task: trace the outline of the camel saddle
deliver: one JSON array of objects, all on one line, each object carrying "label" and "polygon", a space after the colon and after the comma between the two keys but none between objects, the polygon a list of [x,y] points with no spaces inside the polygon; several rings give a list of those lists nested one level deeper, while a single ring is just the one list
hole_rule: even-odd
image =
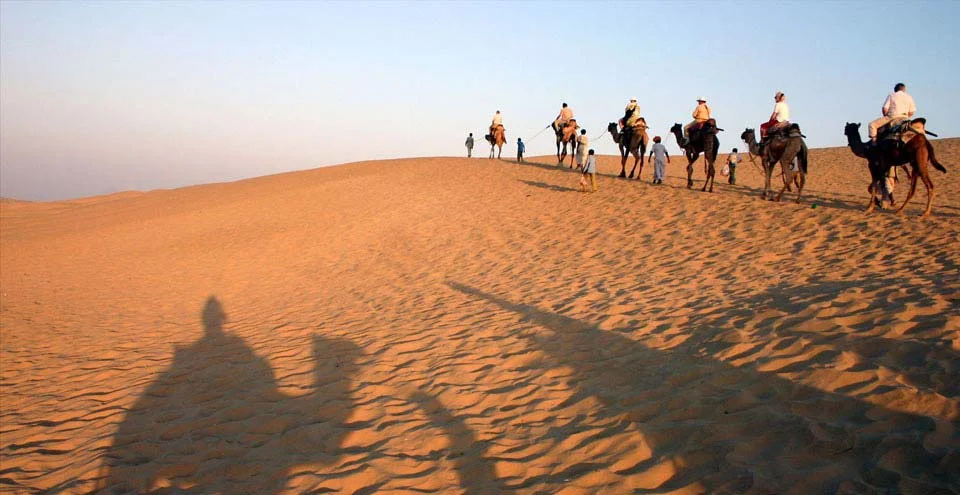
[{"label": "camel saddle", "polygon": [[917,118],[912,120],[908,118],[904,117],[894,119],[880,128],[877,133],[877,141],[890,140],[905,143],[918,134],[923,134],[925,131],[925,118]]},{"label": "camel saddle", "polygon": [[576,132],[579,127],[577,123],[576,119],[571,119],[567,122],[566,122],[558,132],[562,135],[564,140],[569,140],[574,137]]},{"label": "camel saddle", "polygon": [[[648,125],[643,117],[639,117],[635,122],[628,127],[624,126],[621,131],[621,141],[624,142],[635,134],[639,134],[643,136],[643,143],[645,147],[649,139],[644,132],[648,129]],[[620,123],[623,127],[623,122],[621,119]]]},{"label": "camel saddle", "polygon": [[715,119],[711,118],[704,122],[697,123],[690,127],[688,132],[689,142],[695,142],[703,139],[702,134],[707,131],[717,134],[717,125]]},{"label": "camel saddle", "polygon": [[761,141],[767,142],[773,139],[780,138],[806,137],[801,132],[798,124],[794,123],[786,123],[785,125],[777,126],[767,131],[767,136]]}]

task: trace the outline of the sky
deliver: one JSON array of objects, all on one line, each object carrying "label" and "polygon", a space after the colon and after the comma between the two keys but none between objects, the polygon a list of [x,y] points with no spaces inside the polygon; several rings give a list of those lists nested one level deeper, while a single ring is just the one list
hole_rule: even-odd
[{"label": "sky", "polygon": [[357,161],[426,156],[465,156],[464,139],[472,131],[478,141],[473,155],[486,157],[490,147],[481,139],[495,111],[501,110],[508,140],[503,156],[515,156],[517,136],[527,142],[527,156],[555,154],[555,143],[550,131],[540,133],[567,101],[599,154],[617,154],[617,147],[603,129],[621,116],[630,97],[635,95],[653,134],[662,135],[672,155],[679,150],[667,131],[673,123],[688,123],[699,96],[706,97],[720,128],[721,153],[742,145],[739,133],[768,119],[776,90],[784,92],[810,147],[843,146],[845,121],[866,123],[879,116],[883,100],[897,82],[905,82],[929,128],[943,137],[960,137],[960,120],[955,118],[960,102],[960,1],[852,1],[496,2],[466,1],[238,2],[114,1],[102,2],[1,0],[0,5],[0,197],[30,200],[58,200],[130,190],[149,190],[232,180]]}]

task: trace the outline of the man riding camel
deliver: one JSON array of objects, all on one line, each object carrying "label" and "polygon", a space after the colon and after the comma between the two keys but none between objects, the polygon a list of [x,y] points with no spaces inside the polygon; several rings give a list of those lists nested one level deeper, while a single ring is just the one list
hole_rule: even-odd
[{"label": "man riding camel", "polygon": [[502,127],[502,118],[501,111],[497,110],[492,120],[491,125],[489,129],[489,133],[492,137],[497,127]]},{"label": "man riding camel", "polygon": [[570,120],[574,120],[574,115],[572,110],[565,101],[564,102],[560,111],[554,122],[554,128],[557,130],[562,130],[566,127]]},{"label": "man riding camel", "polygon": [[625,112],[624,117],[619,121],[622,127],[621,134],[621,143],[628,143],[632,136],[634,126],[640,118],[640,111],[636,97],[632,97],[625,108]]},{"label": "man riding camel", "polygon": [[683,146],[689,145],[691,128],[699,126],[711,119],[711,108],[707,105],[705,97],[697,97],[698,104],[692,114],[693,120],[684,127],[684,139]]},{"label": "man riding camel", "polygon": [[899,121],[912,118],[916,111],[916,106],[912,96],[906,93],[906,87],[904,83],[897,83],[894,88],[894,92],[888,95],[883,104],[881,117],[870,122],[869,127],[869,136],[871,143],[876,141],[878,130],[882,127],[894,121]]},{"label": "man riding camel", "polygon": [[790,111],[784,93],[777,91],[775,95],[775,107],[768,121],[760,125],[760,131],[761,143],[773,132],[783,128],[789,126]]}]

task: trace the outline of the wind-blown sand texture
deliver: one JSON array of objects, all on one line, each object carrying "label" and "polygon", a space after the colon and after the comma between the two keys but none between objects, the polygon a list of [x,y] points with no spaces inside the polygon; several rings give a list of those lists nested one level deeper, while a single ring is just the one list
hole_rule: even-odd
[{"label": "wind-blown sand texture", "polygon": [[[960,138],[932,142],[949,173],[931,172],[937,190],[932,217],[918,221],[926,197],[922,184],[903,217],[886,210],[866,216],[868,171],[846,148],[813,150],[804,203],[758,200],[762,180],[755,165],[741,164],[738,187],[719,176],[715,194],[686,190],[683,157],[673,157],[664,186],[651,186],[652,166],[644,167],[642,182],[617,179],[619,157],[601,156],[598,194],[576,192],[579,175],[554,166],[552,157],[533,157],[527,165],[483,158],[431,158],[359,163],[229,183],[47,203],[3,201],[0,217],[2,411],[0,415],[0,491],[7,493],[434,493],[609,494],[642,493],[958,493],[960,475]],[[701,161],[694,178],[702,185]]]}]

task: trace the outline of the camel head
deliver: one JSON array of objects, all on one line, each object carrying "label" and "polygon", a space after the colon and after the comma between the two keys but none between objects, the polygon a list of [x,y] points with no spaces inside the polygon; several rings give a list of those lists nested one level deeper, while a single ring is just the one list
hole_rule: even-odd
[{"label": "camel head", "polygon": [[678,123],[676,123],[670,128],[670,132],[674,134],[681,133],[682,133],[683,129],[682,125]]},{"label": "camel head", "polygon": [[855,137],[859,142],[860,138],[860,133],[859,129],[861,125],[860,123],[851,123],[847,122],[845,126],[844,133],[847,137],[851,137],[851,138]]},{"label": "camel head", "polygon": [[617,123],[613,122],[610,122],[607,127],[607,131],[615,135],[618,131],[618,127]]},{"label": "camel head", "polygon": [[746,128],[744,132],[740,135],[741,140],[748,144],[754,142],[756,139],[755,134],[755,130],[751,128]]}]

